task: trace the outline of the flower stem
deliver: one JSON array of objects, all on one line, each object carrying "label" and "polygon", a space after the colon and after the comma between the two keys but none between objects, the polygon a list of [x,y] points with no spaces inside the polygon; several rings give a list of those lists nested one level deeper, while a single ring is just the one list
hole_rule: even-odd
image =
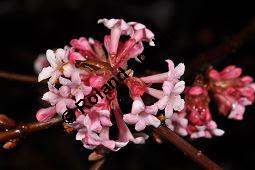
[{"label": "flower stem", "polygon": [[197,149],[189,143],[169,129],[164,125],[160,125],[158,128],[152,127],[151,128],[152,130],[173,144],[179,149],[186,155],[201,166],[202,167],[209,170],[221,170],[222,168],[214,162],[204,155],[201,151]]},{"label": "flower stem", "polygon": [[[165,126],[163,125],[162,125],[157,128],[151,127],[153,131],[169,141],[175,145],[175,146],[186,154],[193,160],[201,166],[207,169],[214,170],[220,170],[221,168],[215,163],[190,144],[186,141],[177,135]],[[56,117],[47,122],[36,122],[18,125],[16,128],[2,132],[0,132],[0,142],[5,142],[14,139],[20,138],[33,133],[36,132],[47,129],[51,127],[59,124],[63,121],[61,117]],[[93,169],[100,169],[100,168],[103,164],[105,160],[101,160],[97,162],[90,168]]]},{"label": "flower stem", "polygon": [[19,81],[23,82],[32,83],[38,83],[37,77],[28,75],[19,74],[6,72],[7,71],[0,71],[0,78],[2,78],[6,79]]},{"label": "flower stem", "polygon": [[16,126],[16,128],[10,130],[6,130],[2,132],[0,132],[0,142],[4,142],[13,139],[20,138],[33,133],[36,132],[47,129],[51,127],[61,123],[63,121],[61,117],[56,117],[47,122],[36,122],[24,124],[19,124],[21,125]]},{"label": "flower stem", "polygon": [[[255,33],[255,18],[253,18],[250,23],[246,26],[238,33],[234,35],[226,41],[223,42],[213,49],[201,54],[194,58],[190,64],[190,66],[193,71],[186,72],[185,77],[190,77],[191,73],[194,73],[194,71],[198,71],[201,69],[205,70],[208,66],[209,65],[218,61],[224,57],[233,53],[239,48],[246,42],[254,37]],[[201,68],[201,64],[202,63],[206,66]]]},{"label": "flower stem", "polygon": [[0,114],[0,129],[11,129],[16,127],[16,124],[14,120],[3,114]]},{"label": "flower stem", "polygon": [[98,170],[102,169],[102,167],[106,160],[104,159],[106,158],[102,158],[102,159],[96,161],[89,169],[90,170]]}]

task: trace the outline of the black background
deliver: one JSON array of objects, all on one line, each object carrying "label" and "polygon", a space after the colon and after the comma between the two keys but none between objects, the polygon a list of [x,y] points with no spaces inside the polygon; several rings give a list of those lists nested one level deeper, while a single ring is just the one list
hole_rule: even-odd
[{"label": "black background", "polygon": [[[155,41],[156,47],[145,47],[146,60],[138,69],[146,68],[161,71],[166,71],[165,59],[169,58],[176,62],[184,62],[187,67],[186,72],[190,72],[189,63],[199,54],[213,48],[239,31],[255,16],[253,4],[242,1],[231,1],[227,2],[217,1],[186,1],[162,0],[154,1],[150,0],[138,1],[129,0],[125,1],[95,0],[91,1],[75,0],[64,1],[60,0],[0,0],[0,70],[36,75],[33,71],[33,62],[39,53],[44,53],[48,49],[63,47],[73,38],[81,36],[91,37],[103,41],[103,35],[110,32],[104,26],[96,24],[99,18],[122,18],[128,21],[137,21],[143,23],[155,33]],[[50,169],[80,170],[88,169],[91,164],[87,160],[87,156],[91,152],[83,148],[81,142],[75,141],[75,135],[67,135],[60,126],[32,135],[23,140],[15,149],[8,151],[0,149],[0,169],[7,170],[41,170]],[[212,139],[202,139],[190,142],[195,146],[203,151],[206,155],[226,169],[255,169],[255,150],[254,143],[255,121],[254,106],[249,106],[242,122],[225,119],[217,114],[217,110],[212,109],[213,116],[221,128],[225,130],[225,136]],[[135,170],[150,169],[201,169],[171,144],[166,142],[160,145],[149,139],[145,145],[136,145],[130,144],[119,152],[110,154],[103,169],[131,169]],[[11,81],[0,79],[0,112],[8,115],[19,122],[35,121],[35,113],[42,105],[40,98],[44,91],[36,85]],[[251,40],[235,52],[213,63],[216,68],[221,69],[227,65],[234,64],[244,68],[244,73],[255,77],[254,60],[254,40]],[[192,78],[188,77],[188,82]]]}]

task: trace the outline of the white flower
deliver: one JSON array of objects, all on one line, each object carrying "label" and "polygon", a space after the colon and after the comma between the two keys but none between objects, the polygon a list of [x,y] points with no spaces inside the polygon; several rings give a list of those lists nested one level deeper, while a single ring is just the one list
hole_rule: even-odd
[{"label": "white flower", "polygon": [[53,85],[57,79],[58,79],[61,74],[61,72],[60,70],[64,64],[65,65],[68,61],[68,57],[69,49],[62,49],[60,48],[56,50],[56,52],[53,51],[49,49],[46,53],[46,57],[50,65],[50,66],[43,68],[43,69],[40,73],[38,77],[38,80],[39,82],[43,80],[51,77],[50,81]]}]

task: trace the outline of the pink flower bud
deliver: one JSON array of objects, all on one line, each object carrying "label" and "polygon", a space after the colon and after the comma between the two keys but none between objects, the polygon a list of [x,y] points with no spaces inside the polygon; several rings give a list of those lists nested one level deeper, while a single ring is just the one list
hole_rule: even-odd
[{"label": "pink flower bud", "polygon": [[52,107],[40,109],[37,113],[36,116],[37,120],[41,122],[46,122],[53,118],[56,114],[56,110],[54,106],[52,106]]}]

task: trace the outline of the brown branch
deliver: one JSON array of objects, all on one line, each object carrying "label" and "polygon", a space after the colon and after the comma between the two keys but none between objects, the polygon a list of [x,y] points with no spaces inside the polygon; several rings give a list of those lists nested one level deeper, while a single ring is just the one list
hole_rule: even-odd
[{"label": "brown branch", "polygon": [[[162,125],[157,128],[151,127],[153,131],[169,141],[175,145],[175,146],[186,154],[193,160],[201,166],[207,169],[214,170],[220,170],[221,168],[215,163],[190,144],[163,125]],[[63,121],[61,117],[56,117],[47,122],[36,122],[18,125],[16,128],[2,132],[0,132],[0,142],[4,142],[9,141],[13,139],[17,139],[33,133],[36,132],[47,129],[51,127],[62,123],[62,121]],[[94,170],[99,170],[103,164],[105,160],[104,159],[100,159],[89,169]]]},{"label": "brown branch", "polygon": [[101,159],[95,162],[89,169],[90,170],[98,170],[102,169],[102,167],[106,160],[105,159],[104,157],[103,159]]},{"label": "brown branch", "polygon": [[44,130],[56,125],[60,124],[62,122],[62,118],[60,117],[56,117],[47,122],[37,122],[22,124],[19,125],[15,128],[10,130],[6,129],[6,131],[0,132],[0,142],[4,142],[8,141],[12,139],[15,139],[20,138],[33,133],[36,132]]},{"label": "brown branch", "polygon": [[2,78],[12,80],[24,82],[31,83],[38,83],[37,77],[33,76],[20,74],[12,73],[4,71],[0,71],[0,78]]},{"label": "brown branch", "polygon": [[11,129],[16,127],[16,122],[14,120],[3,114],[0,114],[0,129],[6,129],[4,130],[9,129]]},{"label": "brown branch", "polygon": [[[255,18],[253,18],[251,22],[238,33],[237,34],[232,36],[231,38],[226,41],[225,41],[220,44],[215,48],[199,55],[193,59],[189,66],[192,70],[197,71],[199,71],[201,68],[201,64],[205,65],[207,68],[207,65],[211,64],[223,57],[229,55],[234,52],[239,48],[246,42],[252,38],[255,34]],[[190,75],[191,73],[195,73],[192,71],[188,71],[190,72],[186,72],[185,77],[191,76]]]},{"label": "brown branch", "polygon": [[157,128],[153,127],[151,127],[153,131],[161,136],[173,144],[185,154],[194,161],[202,167],[209,170],[221,170],[222,168],[207,157],[199,150],[198,150],[185,140],[166,127],[165,125],[161,125]]}]

